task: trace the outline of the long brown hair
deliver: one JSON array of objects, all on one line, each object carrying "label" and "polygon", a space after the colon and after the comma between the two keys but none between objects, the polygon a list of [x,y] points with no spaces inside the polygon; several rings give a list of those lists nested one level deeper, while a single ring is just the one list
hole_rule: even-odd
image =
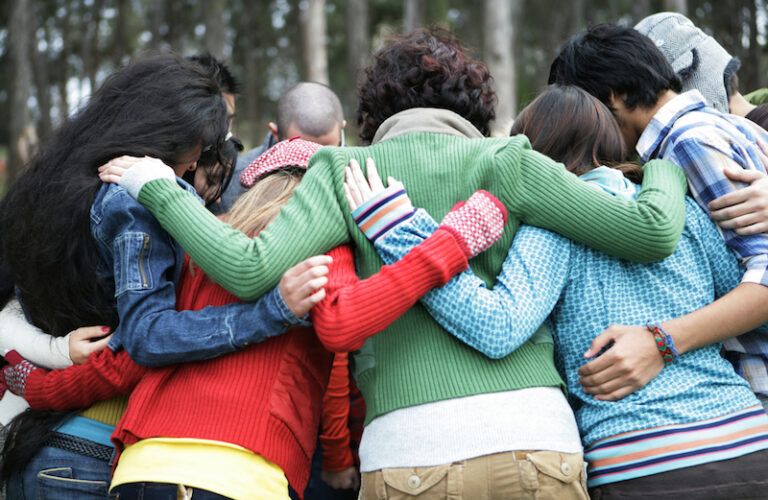
[{"label": "long brown hair", "polygon": [[524,134],[529,138],[533,149],[565,165],[566,169],[579,176],[603,164],[620,170],[631,181],[638,182],[642,181],[642,169],[637,165],[626,162],[627,149],[619,128],[609,109],[597,99],[578,87],[572,86],[551,85],[546,89],[518,115],[513,124],[510,135]]}]

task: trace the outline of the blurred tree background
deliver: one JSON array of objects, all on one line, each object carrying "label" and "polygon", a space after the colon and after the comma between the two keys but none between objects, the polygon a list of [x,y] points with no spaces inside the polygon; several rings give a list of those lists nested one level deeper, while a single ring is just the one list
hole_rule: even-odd
[{"label": "blurred tree background", "polygon": [[518,108],[527,102],[545,85],[550,63],[559,45],[570,35],[592,23],[614,21],[632,25],[650,13],[673,9],[689,16],[743,62],[740,78],[743,91],[767,84],[762,69],[768,67],[766,41],[768,26],[767,0],[569,0],[154,0],[9,0],[0,9],[0,149],[0,163],[5,155],[8,162],[7,175],[11,179],[62,119],[75,110],[111,71],[147,50],[174,50],[184,55],[207,51],[225,60],[244,85],[237,107],[236,132],[249,147],[258,144],[266,131],[265,123],[273,119],[277,97],[299,79],[326,82],[342,97],[348,122],[347,138],[355,143],[356,80],[371,54],[389,35],[424,25],[445,25],[487,62],[495,76],[499,101],[497,130],[504,131]]}]

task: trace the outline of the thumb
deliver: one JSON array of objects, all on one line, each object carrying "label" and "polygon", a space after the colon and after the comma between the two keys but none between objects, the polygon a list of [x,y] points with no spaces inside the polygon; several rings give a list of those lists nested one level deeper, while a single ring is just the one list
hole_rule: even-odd
[{"label": "thumb", "polygon": [[593,340],[588,350],[584,354],[584,358],[591,358],[595,356],[603,349],[615,340],[615,336],[610,328],[605,330]]},{"label": "thumb", "polygon": [[766,175],[756,170],[751,170],[739,168],[732,168],[726,167],[723,171],[728,179],[739,182],[747,183],[749,184],[762,178]]}]

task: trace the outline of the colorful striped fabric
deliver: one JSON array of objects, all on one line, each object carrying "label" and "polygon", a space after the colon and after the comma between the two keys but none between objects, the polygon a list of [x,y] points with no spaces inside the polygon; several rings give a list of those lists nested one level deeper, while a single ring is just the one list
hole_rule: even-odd
[{"label": "colorful striped fabric", "polygon": [[354,220],[370,241],[374,242],[382,235],[402,222],[414,215],[414,209],[406,192],[400,184],[389,187],[356,208],[352,213]]},{"label": "colorful striped fabric", "polygon": [[753,406],[740,411],[712,419],[686,424],[664,426],[616,435],[599,441],[585,451],[585,459],[588,463],[588,487],[593,487],[717,461],[730,459],[768,449],[768,416],[761,406]]}]

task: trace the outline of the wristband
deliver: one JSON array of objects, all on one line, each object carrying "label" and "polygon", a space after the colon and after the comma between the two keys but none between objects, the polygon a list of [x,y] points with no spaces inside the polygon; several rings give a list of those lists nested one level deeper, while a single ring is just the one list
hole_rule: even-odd
[{"label": "wristband", "polygon": [[666,365],[670,364],[675,361],[681,356],[675,345],[672,336],[658,323],[648,322],[646,326],[649,331],[653,334],[656,344],[656,346]]},{"label": "wristband", "polygon": [[406,192],[402,186],[390,186],[355,209],[352,213],[354,220],[370,241],[374,242],[384,234],[411,217],[416,213]]}]

